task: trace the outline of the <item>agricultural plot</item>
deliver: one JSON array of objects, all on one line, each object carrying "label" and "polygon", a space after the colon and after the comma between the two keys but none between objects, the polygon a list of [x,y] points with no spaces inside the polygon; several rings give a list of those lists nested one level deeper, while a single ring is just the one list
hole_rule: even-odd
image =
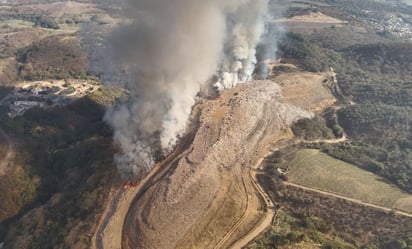
[{"label": "agricultural plot", "polygon": [[290,181],[302,185],[338,194],[347,197],[359,200],[365,202],[375,204],[408,212],[412,212],[412,195],[403,192],[396,187],[387,183],[384,179],[372,173],[363,170],[355,166],[333,158],[317,150],[304,149],[296,153],[296,157],[288,163],[290,170],[288,174]]}]

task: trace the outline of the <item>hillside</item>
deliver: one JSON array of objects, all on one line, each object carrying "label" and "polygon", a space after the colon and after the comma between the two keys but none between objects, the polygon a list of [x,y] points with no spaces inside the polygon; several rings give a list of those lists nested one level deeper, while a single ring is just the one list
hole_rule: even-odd
[{"label": "hillside", "polygon": [[[388,194],[392,198],[402,192],[408,196],[412,190],[411,129],[411,92],[410,55],[412,44],[408,38],[411,14],[409,7],[402,5],[379,3],[372,1],[328,1],[307,1],[302,5],[292,5],[288,8],[290,16],[299,15],[310,16],[310,12],[319,11],[329,16],[346,22],[346,24],[320,25],[318,29],[309,28],[305,30],[295,29],[285,35],[279,47],[279,55],[283,61],[294,64],[298,69],[318,72],[332,67],[336,75],[338,88],[335,89],[340,102],[336,107],[330,108],[313,120],[301,120],[294,125],[293,132],[302,139],[297,142],[278,145],[281,149],[267,159],[265,175],[260,178],[267,191],[271,193],[272,201],[282,207],[272,228],[262,239],[250,244],[250,248],[404,248],[411,245],[410,218],[397,215],[395,211],[382,211],[350,202],[342,198],[347,194],[361,201],[369,195],[384,198],[383,192],[375,188],[384,181],[395,186],[397,194]],[[363,177],[361,182],[367,179],[383,179],[378,183],[369,180],[362,188],[356,180],[346,180],[350,186],[344,182],[339,186],[339,177],[345,177],[348,169],[337,169],[338,165],[342,166],[348,163],[370,172],[371,178]],[[321,150],[325,156],[310,157],[303,160],[307,148]],[[278,177],[305,185],[300,187],[280,183]],[[344,139],[333,139],[327,128],[336,129]],[[395,25],[390,22],[399,17],[403,18]],[[284,176],[280,176],[277,167],[283,172],[291,171]],[[332,192],[341,193],[333,197],[327,194]],[[316,189],[321,189],[327,193],[317,193]],[[305,189],[309,184],[314,190]],[[378,201],[370,199],[369,204]],[[393,198],[391,205],[397,202]],[[299,167],[292,167],[293,162]]]},{"label": "hillside", "polygon": [[[170,248],[170,246],[180,248],[211,248],[218,243],[225,231],[244,215],[242,210],[247,206],[253,205],[247,218],[253,221],[254,217],[259,215],[259,207],[249,203],[254,199],[260,199],[249,184],[248,171],[266,151],[271,142],[283,134],[289,125],[296,120],[303,117],[310,117],[311,114],[297,107],[279,102],[281,98],[279,86],[271,81],[255,81],[221,93],[221,100],[215,100],[204,102],[200,107],[199,126],[191,144],[173,161],[173,170],[168,172],[136,200],[129,212],[123,236],[123,248],[135,248],[142,244],[144,248]],[[241,234],[234,234],[226,246],[232,242]],[[139,237],[134,235],[138,230]],[[240,226],[239,231],[244,227]]]},{"label": "hillside", "polygon": [[[106,108],[114,103],[116,99],[123,95],[125,91],[111,87],[104,87],[97,81],[95,76],[88,74],[88,53],[82,45],[79,37],[75,32],[79,30],[81,23],[90,22],[104,27],[111,23],[110,15],[88,3],[80,4],[73,1],[71,7],[64,2],[48,5],[27,5],[11,6],[0,3],[0,128],[1,134],[0,159],[0,239],[4,248],[90,248],[91,238],[102,213],[110,191],[121,184],[114,166],[112,156],[115,150],[112,141],[110,128],[103,122],[103,116]],[[8,115],[15,106],[19,105],[18,101],[25,101],[27,105],[37,101],[44,101],[43,107],[28,108],[24,114],[13,117]],[[73,86],[77,89],[73,92],[65,91],[59,92],[67,101],[56,101],[57,92]],[[42,82],[21,82],[25,80],[45,80]],[[79,89],[87,85],[89,92]],[[70,96],[81,92],[80,96]],[[90,85],[95,91],[91,94]],[[103,20],[110,21],[104,25]],[[51,95],[40,94],[46,92]],[[12,151],[8,153],[11,145]],[[91,20],[92,15],[97,15]]]},{"label": "hillside", "polygon": [[[255,79],[219,93],[212,89],[210,96],[199,95],[192,110],[189,127],[172,153],[159,156],[152,170],[144,169],[142,175],[124,182],[119,175],[114,157],[121,149],[113,138],[114,131],[104,120],[108,109],[119,102],[128,103],[137,94],[102,82],[110,76],[130,88],[120,65],[96,63],[107,59],[101,49],[109,45],[104,36],[118,24],[129,24],[130,20],[124,20],[118,2],[108,1],[23,1],[18,4],[0,3],[0,249],[25,248],[84,248],[103,249],[166,248],[349,248],[404,249],[412,246],[411,198],[412,182],[412,28],[411,6],[395,2],[343,0],[270,1],[272,14],[284,11],[284,16],[271,20],[267,28],[283,27],[270,37],[277,46],[275,61],[265,61],[270,69],[267,80]],[[103,75],[108,67],[119,75]],[[160,106],[150,107],[147,118]],[[131,77],[139,78],[140,71]]]}]

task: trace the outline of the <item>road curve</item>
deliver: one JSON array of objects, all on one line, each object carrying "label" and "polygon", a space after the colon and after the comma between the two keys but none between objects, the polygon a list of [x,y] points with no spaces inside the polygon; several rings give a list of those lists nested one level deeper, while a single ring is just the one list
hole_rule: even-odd
[{"label": "road curve", "polygon": [[269,197],[259,184],[256,177],[256,171],[252,170],[250,173],[250,179],[252,184],[254,188],[260,196],[263,206],[264,204],[264,209],[265,213],[261,219],[249,232],[239,239],[232,244],[229,248],[234,249],[242,248],[254,240],[260,235],[265,232],[267,228],[271,226],[274,216],[276,212],[274,204],[271,202]]},{"label": "road curve", "polygon": [[218,249],[222,248],[239,228],[247,219],[251,214],[253,210],[253,206],[252,205],[250,196],[253,194],[248,183],[245,181],[249,181],[251,179],[244,179],[247,177],[243,173],[241,177],[243,185],[246,195],[246,205],[242,215],[237,221],[226,233],[216,246],[215,245],[214,249]]},{"label": "road curve", "polygon": [[[242,181],[244,182],[245,190],[247,194],[247,205],[243,214],[235,224],[231,228],[225,235],[219,243],[214,247],[215,249],[220,248],[224,245],[237,230],[246,220],[251,213],[251,208],[249,195],[256,194],[263,208],[264,213],[262,217],[259,222],[257,222],[255,226],[250,229],[247,234],[244,235],[229,246],[229,248],[236,249],[241,248],[245,246],[251,242],[264,232],[271,225],[273,218],[275,214],[275,206],[271,201],[268,194],[264,190],[259,184],[257,177],[257,173],[256,169],[260,167],[266,156],[273,154],[270,152],[258,160],[252,168],[248,169],[248,173],[242,175]],[[253,189],[249,189],[251,185]],[[248,181],[250,184],[246,184]]]},{"label": "road curve", "polygon": [[133,205],[146,191],[163,177],[171,168],[176,159],[180,158],[182,154],[191,144],[198,127],[198,113],[194,115],[194,116],[190,131],[182,138],[179,144],[172,153],[171,153],[161,162],[157,164],[143,177],[138,186],[127,190],[120,186],[118,190],[113,193],[105,210],[92,240],[92,248],[97,249],[118,249],[123,248],[122,242],[127,236],[124,231],[125,230],[125,226],[130,225],[127,221],[127,217],[129,216]]},{"label": "road curve", "polygon": [[[256,169],[258,169],[265,157],[273,153],[274,152],[270,152],[264,157],[259,160],[250,172],[250,179],[255,189],[260,196],[264,203],[266,212],[265,212],[264,216],[256,226],[254,227],[245,235],[232,244],[229,248],[235,249],[244,247],[255,239],[267,229],[271,225],[274,216],[276,212],[274,204],[270,201],[270,197],[268,195],[260,185],[257,179]],[[332,139],[322,139],[314,141],[303,141],[306,143],[340,143],[348,140],[346,134],[342,138]],[[286,145],[281,147],[283,148],[290,145]],[[279,148],[274,151],[281,149]],[[297,140],[295,143],[299,142]],[[219,248],[218,246],[214,248]]]},{"label": "road curve", "polygon": [[[193,134],[189,133],[182,141],[176,149],[162,162],[158,164],[150,171],[147,174],[142,180],[139,185],[126,191],[122,186],[115,193],[109,202],[108,206],[98,226],[97,231],[94,237],[92,248],[101,249],[118,249],[122,248],[122,244],[124,233],[123,229],[127,221],[126,217],[129,216],[130,208],[133,204],[140,196],[165,175],[174,161],[184,150],[190,144]],[[116,225],[110,224],[114,222],[118,223]]]},{"label": "road curve", "polygon": [[174,167],[176,162],[185,156],[189,153],[188,148],[192,143],[199,126],[199,113],[196,113],[192,124],[189,131],[187,133],[179,142],[179,143],[172,153],[167,156],[163,161],[156,165],[156,167],[150,171],[149,175],[145,177],[145,178],[140,185],[138,190],[132,202],[129,206],[129,208],[123,224],[121,239],[121,246],[117,248],[138,248],[138,246],[134,240],[135,237],[132,231],[136,231],[134,225],[135,225],[133,217],[136,211],[135,212],[136,205],[140,198],[151,188],[164,178]]}]

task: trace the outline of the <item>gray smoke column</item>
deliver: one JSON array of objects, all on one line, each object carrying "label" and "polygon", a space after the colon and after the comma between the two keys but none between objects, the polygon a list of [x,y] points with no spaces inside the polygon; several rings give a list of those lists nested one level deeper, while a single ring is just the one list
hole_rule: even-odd
[{"label": "gray smoke column", "polygon": [[[114,31],[110,43],[111,54],[123,65],[124,77],[122,85],[130,91],[130,98],[107,112],[105,119],[114,129],[114,138],[122,150],[115,157],[121,175],[126,178],[135,176],[153,166],[157,154],[169,153],[185,130],[196,96],[200,90],[213,83],[220,89],[228,88],[250,79],[256,63],[256,46],[264,32],[268,0],[133,0],[127,6],[129,25]],[[214,75],[218,76],[219,82],[209,83]],[[105,74],[110,74],[110,69]]]},{"label": "gray smoke column", "polygon": [[256,56],[256,48],[266,28],[265,23],[268,17],[268,0],[259,0],[255,1],[244,1],[238,5],[228,13],[227,19],[227,36],[224,49],[224,56],[218,73],[219,77],[219,81],[214,85],[220,90],[233,87],[239,83],[245,82],[251,79],[257,63]]}]

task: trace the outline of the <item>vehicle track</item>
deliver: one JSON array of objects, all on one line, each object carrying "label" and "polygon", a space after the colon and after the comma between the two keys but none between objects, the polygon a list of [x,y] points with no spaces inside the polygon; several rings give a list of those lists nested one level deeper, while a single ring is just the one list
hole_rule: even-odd
[{"label": "vehicle track", "polygon": [[110,204],[108,208],[105,213],[101,223],[99,226],[96,234],[95,245],[97,249],[105,249],[104,245],[103,240],[104,233],[112,217],[117,210],[121,198],[122,198],[125,191],[124,189],[119,189],[115,194],[110,202]]},{"label": "vehicle track", "polygon": [[270,226],[272,221],[275,214],[275,208],[269,197],[259,184],[256,178],[256,173],[255,169],[259,167],[262,162],[264,158],[261,158],[252,169],[248,169],[248,173],[242,174],[242,180],[245,190],[247,201],[245,210],[242,215],[234,225],[230,229],[214,248],[217,249],[223,247],[238,230],[242,224],[244,224],[249,217],[249,216],[253,214],[253,209],[256,207],[252,205],[250,196],[254,194],[258,198],[264,213],[264,215],[256,225],[250,229],[247,233],[240,238],[233,242],[228,248],[241,248],[249,243],[266,230]]},{"label": "vehicle track", "polygon": [[214,249],[218,249],[223,248],[223,247],[243,223],[244,223],[251,213],[253,208],[250,199],[250,197],[252,194],[250,187],[245,181],[245,175],[243,174],[241,175],[242,183],[242,184],[245,190],[246,198],[246,206],[244,210],[242,215],[232,227],[226,233],[216,246],[215,245]]},{"label": "vehicle track", "polygon": [[189,153],[188,149],[192,143],[196,133],[199,126],[199,112],[194,115],[195,117],[191,129],[180,141],[178,145],[175,150],[153,169],[150,173],[142,182],[137,193],[129,207],[128,211],[123,223],[121,244],[119,248],[138,248],[138,245],[131,243],[134,245],[125,245],[129,242],[136,236],[130,231],[134,231],[134,220],[135,210],[134,208],[139,200],[148,190],[159,182],[172,170],[175,165],[175,162],[186,156],[187,153]]},{"label": "vehicle track", "polygon": [[[347,197],[337,194],[321,190],[301,185],[294,183],[288,182],[284,182],[285,185],[294,187],[318,193],[329,196],[335,197],[341,199],[342,199],[365,206],[370,207],[384,211],[388,212],[393,211],[393,209],[374,204],[369,203],[358,200],[353,198]],[[396,214],[408,217],[412,217],[412,214],[410,213],[405,212],[396,210]]]},{"label": "vehicle track", "polygon": [[254,187],[257,191],[261,198],[260,198],[264,204],[264,210],[265,212],[263,218],[246,234],[241,238],[234,242],[229,248],[235,249],[242,248],[254,240],[265,231],[271,225],[276,213],[276,210],[274,205],[270,200],[269,196],[264,191],[259,184],[256,178],[256,173],[253,169],[250,173],[251,175],[251,180]]},{"label": "vehicle track", "polygon": [[[124,232],[124,227],[131,224],[129,223],[127,218],[130,214],[130,207],[149,189],[164,177],[168,172],[175,161],[183,156],[182,153],[190,146],[196,131],[198,125],[196,120],[195,128],[184,137],[174,151],[161,162],[148,172],[146,176],[143,178],[138,186],[129,190],[121,188],[113,195],[100,223],[96,233],[93,247],[97,249],[118,249],[123,248],[122,242],[124,237],[127,236]],[[128,205],[127,209],[128,209],[126,216],[121,218],[125,220],[122,221],[121,242],[117,245],[105,245],[105,236],[112,236],[113,228],[108,225],[119,208],[119,205]],[[133,194],[133,199],[130,204],[128,203],[122,203],[122,199],[128,198],[128,193]]]},{"label": "vehicle track", "polygon": [[[256,173],[255,169],[259,167],[264,158],[261,158],[254,167],[249,173],[249,179],[254,189],[266,211],[264,216],[255,227],[252,228],[247,234],[240,238],[232,244],[229,248],[241,248],[246,245],[252,241],[269,227],[272,221],[275,214],[275,205],[271,202],[269,197],[259,184],[256,177]],[[250,213],[250,210],[246,210],[242,216],[238,221],[225,235],[219,243],[215,248],[221,248],[229,239],[231,235],[233,235],[240,226],[247,218]],[[342,138],[332,139],[322,139],[314,141],[303,141],[306,143],[340,143],[348,140],[345,134]],[[249,203],[249,198],[248,199],[248,205]],[[245,180],[242,178],[243,182]],[[250,207],[250,205],[247,206]]]}]

